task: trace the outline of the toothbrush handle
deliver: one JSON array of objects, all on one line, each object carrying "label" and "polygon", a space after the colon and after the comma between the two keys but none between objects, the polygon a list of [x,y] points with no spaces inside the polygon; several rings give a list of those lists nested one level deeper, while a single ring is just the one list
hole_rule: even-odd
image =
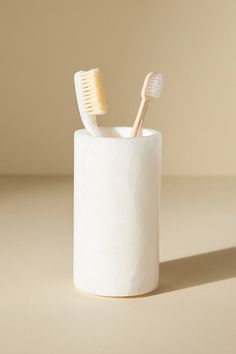
[{"label": "toothbrush handle", "polygon": [[140,136],[140,135],[142,128],[144,120],[144,118],[146,114],[148,104],[146,104],[143,111],[142,117],[139,122],[139,125],[137,129],[137,133],[136,136]]},{"label": "toothbrush handle", "polygon": [[136,137],[140,131],[141,128],[143,123],[146,111],[148,106],[149,100],[147,100],[144,98],[143,98],[140,105],[135,121],[131,132],[131,137]]}]

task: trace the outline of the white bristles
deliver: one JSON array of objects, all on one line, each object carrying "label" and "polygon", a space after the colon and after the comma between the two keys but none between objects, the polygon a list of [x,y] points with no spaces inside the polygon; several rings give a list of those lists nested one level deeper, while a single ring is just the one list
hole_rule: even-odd
[{"label": "white bristles", "polygon": [[152,73],[149,78],[148,81],[145,94],[147,97],[154,98],[158,98],[160,95],[162,90],[163,84],[163,75],[160,73]]},{"label": "white bristles", "polygon": [[90,115],[101,115],[106,114],[107,108],[104,89],[102,81],[102,78],[100,74],[99,69],[92,69],[92,70],[81,72],[81,87],[83,95],[84,107],[86,112]]}]

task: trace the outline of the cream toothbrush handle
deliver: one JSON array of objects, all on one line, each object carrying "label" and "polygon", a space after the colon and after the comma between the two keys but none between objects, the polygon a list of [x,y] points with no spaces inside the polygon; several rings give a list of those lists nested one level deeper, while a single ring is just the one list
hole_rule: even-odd
[{"label": "cream toothbrush handle", "polygon": [[144,118],[149,102],[150,101],[145,98],[143,98],[140,105],[135,121],[131,132],[131,137],[136,137],[138,134],[141,128]]},{"label": "cream toothbrush handle", "polygon": [[103,135],[100,129],[97,124],[96,116],[95,115],[85,116],[87,115],[82,115],[81,117],[82,123],[83,121],[84,126],[91,135],[96,136],[103,136]]}]

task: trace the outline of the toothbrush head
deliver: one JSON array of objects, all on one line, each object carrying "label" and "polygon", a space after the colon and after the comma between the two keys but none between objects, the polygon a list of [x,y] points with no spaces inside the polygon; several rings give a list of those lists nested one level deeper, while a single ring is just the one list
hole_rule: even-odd
[{"label": "toothbrush head", "polygon": [[159,98],[160,95],[162,90],[163,84],[163,75],[160,73],[152,72],[148,74],[145,79],[142,91],[142,97],[146,99]]},{"label": "toothbrush head", "polygon": [[80,74],[81,82],[80,80],[82,93],[84,104],[84,108],[88,115],[102,115],[106,113],[107,109],[105,94],[101,75],[99,69],[95,68],[97,69],[92,69],[88,71],[81,71]]}]

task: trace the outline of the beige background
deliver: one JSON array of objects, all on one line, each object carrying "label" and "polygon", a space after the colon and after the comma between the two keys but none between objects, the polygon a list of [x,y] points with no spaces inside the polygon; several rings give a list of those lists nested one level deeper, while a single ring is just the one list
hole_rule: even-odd
[{"label": "beige background", "polygon": [[42,0],[38,1],[26,0],[18,1],[0,0],[0,41],[1,45],[0,86],[1,103],[0,108],[0,174],[72,174],[73,154],[73,131],[81,126],[75,100],[73,84],[73,73],[77,70],[99,66],[104,77],[109,107],[108,115],[100,119],[102,125],[128,125],[132,123],[139,103],[140,90],[144,76],[148,71],[155,70],[164,72],[166,84],[161,101],[153,102],[144,125],[161,130],[163,134],[163,173],[170,175],[231,175],[236,174],[235,140],[236,122],[235,89],[236,85],[236,2],[232,0],[209,0],[193,1],[189,0],[121,1]]}]

